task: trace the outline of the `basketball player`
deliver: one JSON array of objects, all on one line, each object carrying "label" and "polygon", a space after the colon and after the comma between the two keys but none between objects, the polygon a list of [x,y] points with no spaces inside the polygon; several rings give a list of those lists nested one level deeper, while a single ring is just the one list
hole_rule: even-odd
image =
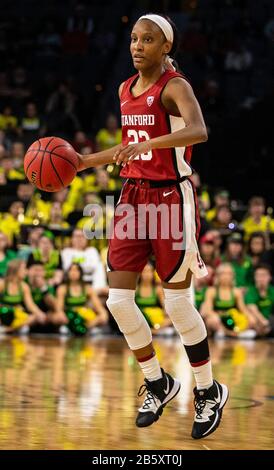
[{"label": "basketball player", "polygon": [[[188,177],[192,174],[190,163],[193,144],[207,141],[207,133],[201,110],[190,85],[181,74],[176,72],[171,56],[175,53],[177,40],[175,27],[171,21],[159,15],[149,14],[139,18],[132,30],[130,48],[134,66],[138,73],[121,84],[119,90],[122,119],[122,144],[105,151],[81,157],[79,171],[115,161],[123,166],[121,176],[126,179],[117,208],[123,203],[133,205],[135,213],[129,223],[136,222],[138,206],[164,205],[170,209],[173,204],[180,209],[177,217],[182,233],[178,251],[172,232],[166,238],[159,235],[153,238],[146,232],[145,236],[121,239],[115,231],[109,244],[108,263],[109,294],[107,305],[140,365],[145,377],[145,384],[139,389],[139,396],[146,392],[146,396],[135,421],[138,427],[146,427],[158,420],[166,404],[176,396],[180,388],[180,383],[161,368],[154,351],[150,329],[134,300],[137,279],[152,252],[155,256],[157,271],[162,281],[165,295],[165,308],[182,340],[194,374],[196,385],[194,392],[195,417],[191,436],[196,439],[207,436],[217,428],[220,422],[223,408],[228,398],[228,388],[213,379],[206,330],[201,317],[191,301],[191,276],[203,277],[208,273],[199,254],[196,240],[199,232],[199,220],[194,189]],[[118,226],[121,216],[116,213],[114,219],[114,229]],[[160,216],[154,213],[152,224],[156,225]]]}]

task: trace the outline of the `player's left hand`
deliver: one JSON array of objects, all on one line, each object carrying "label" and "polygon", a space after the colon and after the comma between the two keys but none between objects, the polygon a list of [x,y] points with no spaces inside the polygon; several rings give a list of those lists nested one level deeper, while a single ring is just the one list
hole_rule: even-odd
[{"label": "player's left hand", "polygon": [[128,144],[127,146],[123,147],[115,153],[113,159],[116,163],[116,165],[120,165],[124,166],[127,164],[131,164],[135,157],[139,155],[148,153],[151,149],[151,146],[150,141],[146,141],[136,144]]}]

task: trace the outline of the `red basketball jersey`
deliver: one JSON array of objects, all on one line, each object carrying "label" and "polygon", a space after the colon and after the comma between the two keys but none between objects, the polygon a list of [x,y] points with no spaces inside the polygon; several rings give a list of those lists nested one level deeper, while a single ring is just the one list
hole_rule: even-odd
[{"label": "red basketball jersey", "polygon": [[[134,97],[131,90],[138,78],[138,74],[131,77],[124,83],[120,99],[122,128],[122,139],[123,145],[140,142],[173,132],[185,127],[185,123],[183,118],[169,115],[164,108],[161,102],[161,95],[164,88],[169,80],[175,77],[182,77],[182,75],[174,71],[166,70],[154,84],[146,91],[137,97]],[[192,150],[192,146],[186,147],[163,149],[154,149],[148,153],[137,156],[131,164],[124,167],[121,172],[121,177],[140,178],[154,180],[165,180],[169,179],[176,180],[183,176],[187,176],[192,174],[192,170],[190,165]]]}]

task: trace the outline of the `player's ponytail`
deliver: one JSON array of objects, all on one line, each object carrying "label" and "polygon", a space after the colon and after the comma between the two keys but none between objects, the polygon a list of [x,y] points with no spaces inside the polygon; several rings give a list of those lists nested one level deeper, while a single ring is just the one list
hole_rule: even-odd
[{"label": "player's ponytail", "polygon": [[159,15],[162,16],[170,23],[170,24],[173,30],[173,40],[172,47],[169,53],[169,56],[172,62],[173,67],[175,67],[176,71],[178,71],[180,72],[179,66],[175,58],[178,50],[179,42],[179,32],[175,24],[168,16],[164,15]]}]

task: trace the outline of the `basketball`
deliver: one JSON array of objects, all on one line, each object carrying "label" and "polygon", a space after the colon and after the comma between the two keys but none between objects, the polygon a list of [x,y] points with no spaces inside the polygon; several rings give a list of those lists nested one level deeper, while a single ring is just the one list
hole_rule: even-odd
[{"label": "basketball", "polygon": [[72,146],[66,141],[57,137],[45,137],[34,142],[27,151],[24,158],[24,171],[29,181],[39,189],[48,192],[57,192],[69,185],[76,175],[78,166],[78,157]]}]

